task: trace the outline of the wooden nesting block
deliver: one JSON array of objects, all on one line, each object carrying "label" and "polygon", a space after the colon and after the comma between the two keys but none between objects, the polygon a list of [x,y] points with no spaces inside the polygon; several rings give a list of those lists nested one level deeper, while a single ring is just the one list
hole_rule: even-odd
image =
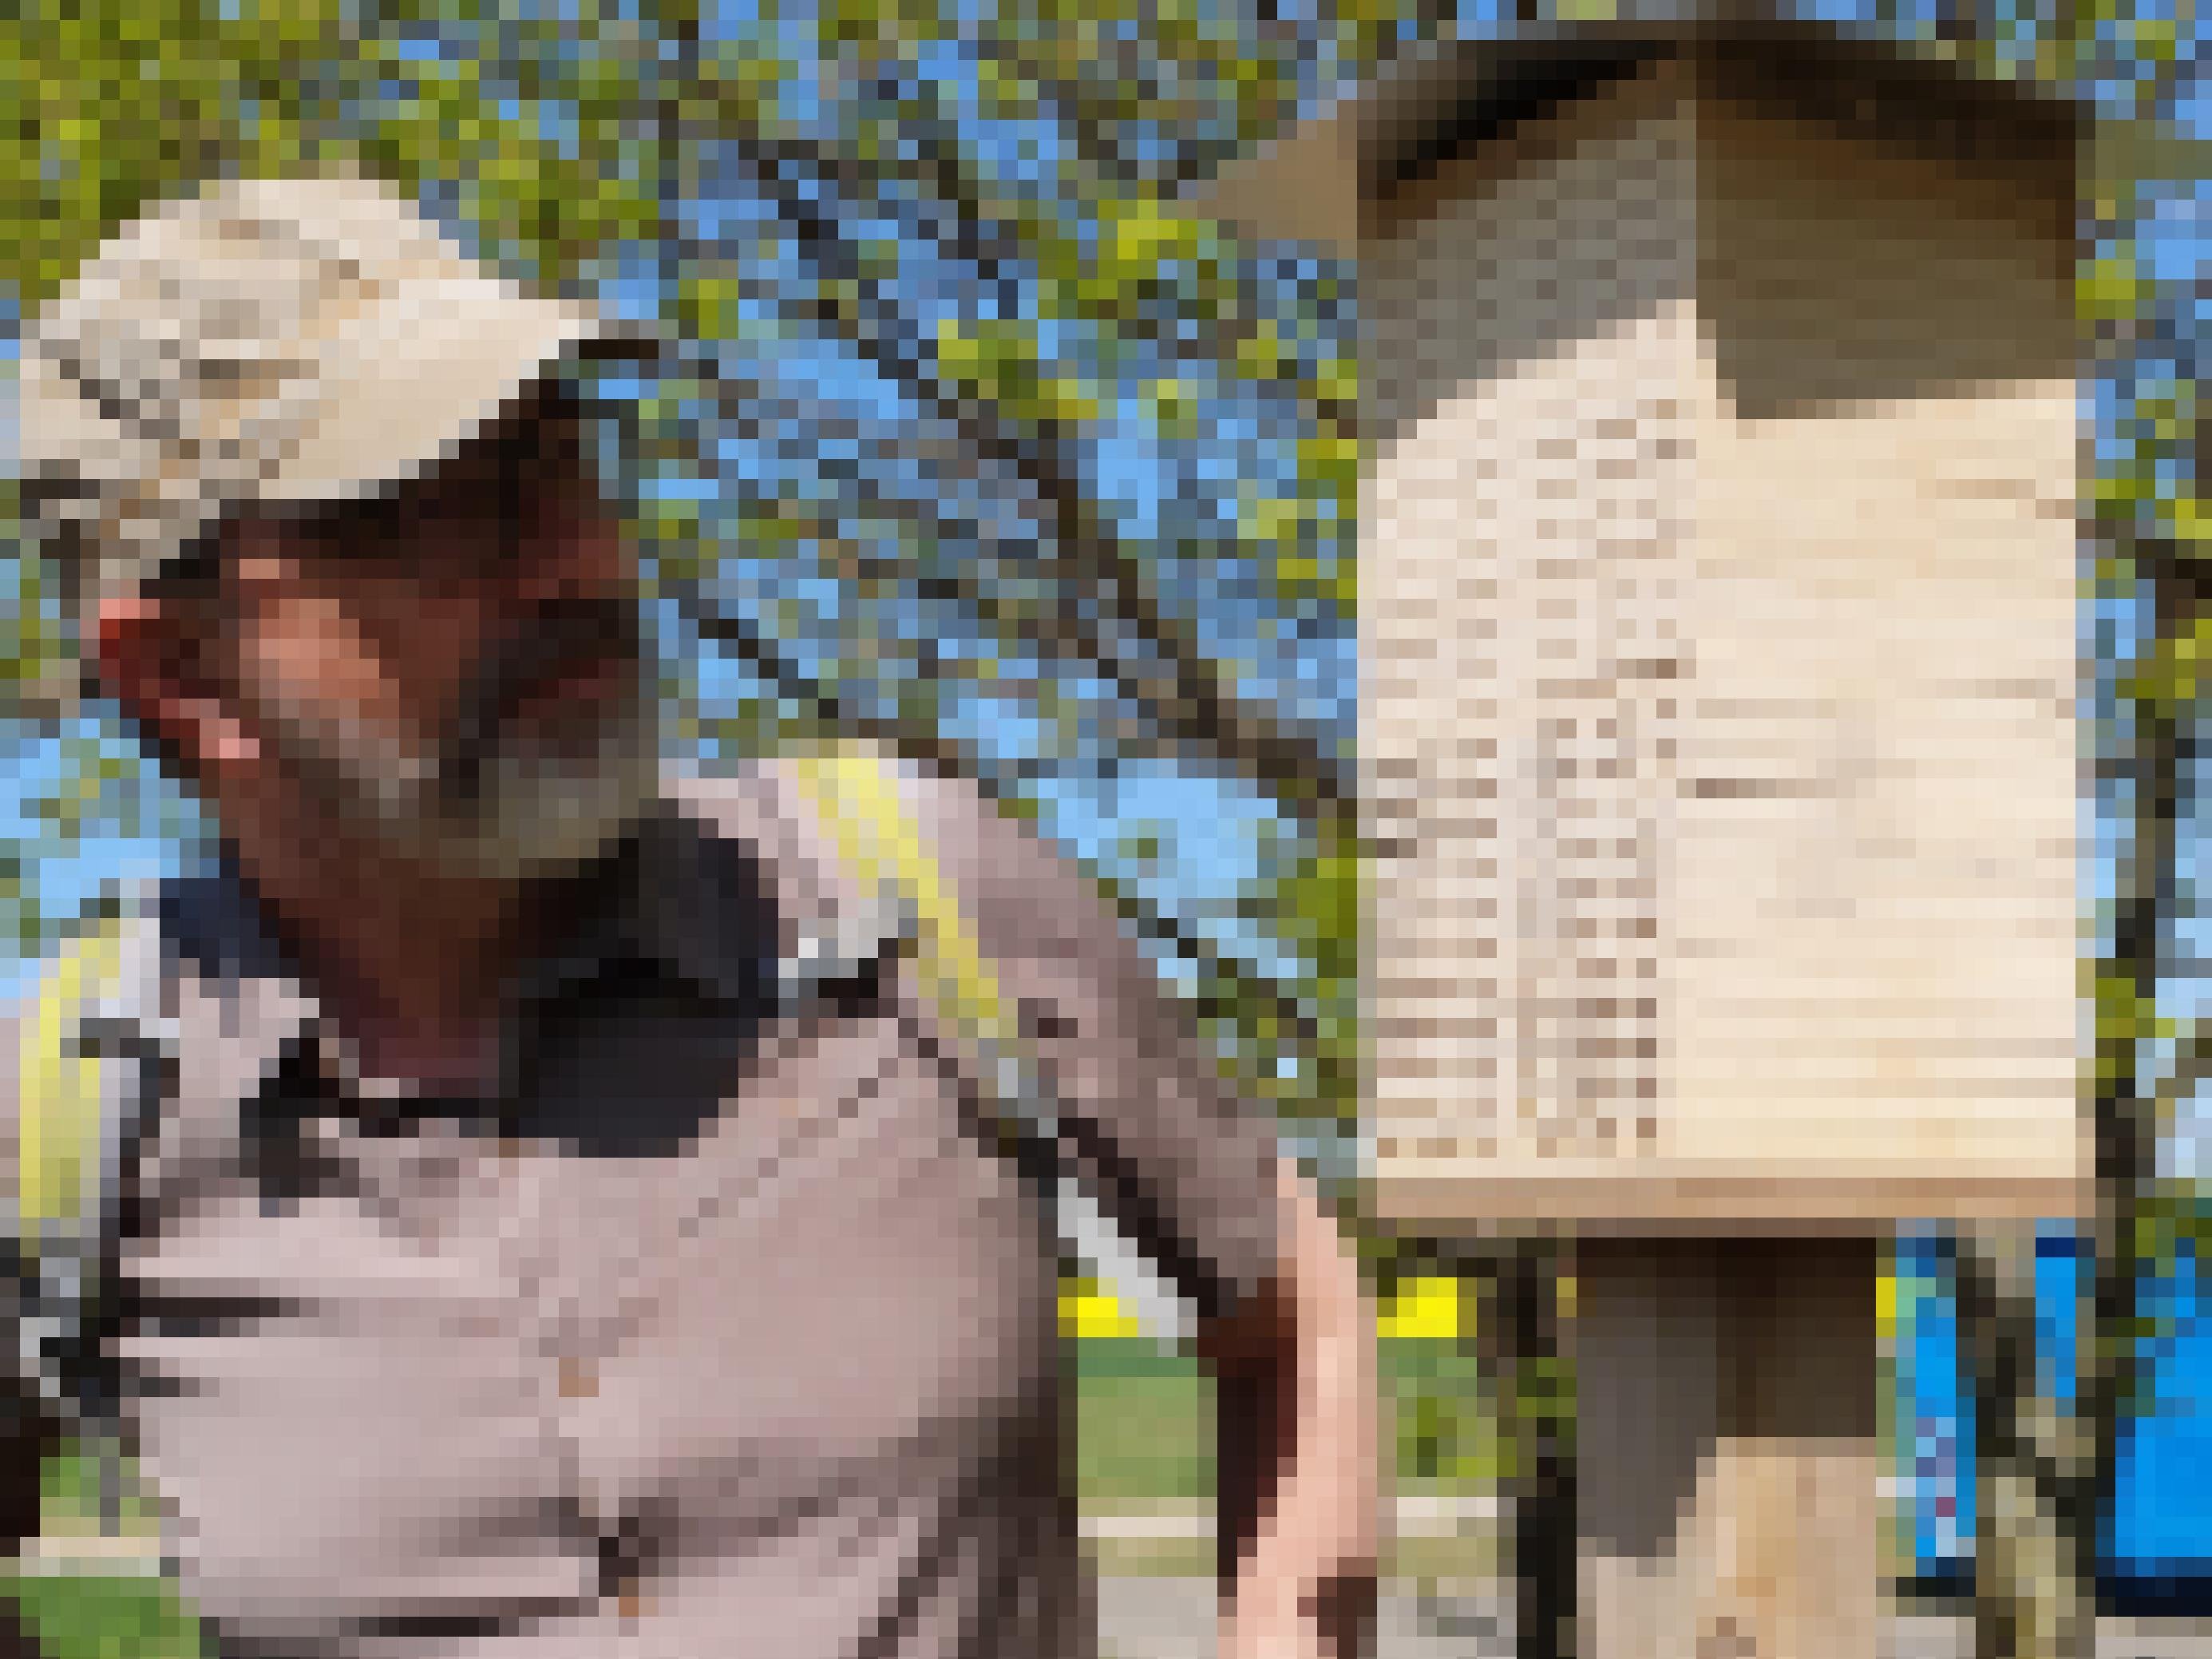
[{"label": "wooden nesting block", "polygon": [[1362,755],[1376,845],[1370,924],[1376,1197],[1386,1212],[1435,1225],[1512,1227],[1559,1219],[1632,1230],[1866,1229],[1898,1216],[2074,1214],[2088,1165],[2077,1095],[2076,399],[2069,243],[2052,200],[2071,174],[2055,157],[1966,161],[1812,115],[1725,53],[1655,61],[1452,161],[1400,198],[1361,247],[1371,475],[1362,515]]}]

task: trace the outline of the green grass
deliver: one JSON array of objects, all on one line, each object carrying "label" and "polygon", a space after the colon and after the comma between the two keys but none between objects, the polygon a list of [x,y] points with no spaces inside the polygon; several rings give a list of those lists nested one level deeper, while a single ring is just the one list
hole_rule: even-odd
[{"label": "green grass", "polygon": [[[37,1574],[7,1574],[6,1591],[36,1632],[42,1659],[194,1659],[201,1652],[195,1621],[170,1588],[156,1580],[87,1569]],[[71,1445],[48,1460],[42,1474],[42,1531],[50,1540],[86,1536],[99,1531],[99,1461],[82,1449]],[[120,1513],[125,1531],[148,1530],[154,1522],[150,1506],[130,1490],[126,1480]]]},{"label": "green grass", "polygon": [[1410,1340],[1384,1342],[1380,1352],[1382,1387],[1391,1407],[1399,1489],[1438,1494],[1474,1495],[1494,1489],[1510,1472],[1507,1448],[1501,1439],[1492,1392],[1480,1378],[1475,1357],[1453,1342]]},{"label": "green grass", "polygon": [[[1079,1345],[1075,1363],[1078,1397],[1077,1491],[1085,1507],[1109,1510],[1154,1501],[1211,1500],[1214,1493],[1212,1385],[1197,1364],[1140,1340],[1089,1340]],[[1391,1341],[1382,1347],[1382,1382],[1392,1406],[1397,1486],[1409,1492],[1472,1495],[1492,1490],[1510,1470],[1488,1390],[1480,1386],[1474,1358],[1449,1342]]]},{"label": "green grass", "polygon": [[167,1586],[147,1579],[71,1574],[16,1577],[6,1588],[37,1633],[42,1659],[196,1659],[201,1650],[195,1623]]},{"label": "green grass", "polygon": [[1075,1370],[1077,1393],[1076,1490],[1082,1508],[1102,1511],[1125,1510],[1155,1502],[1212,1501],[1215,1493],[1212,1386],[1194,1362],[1163,1353],[1149,1340],[1090,1340],[1081,1344]]}]

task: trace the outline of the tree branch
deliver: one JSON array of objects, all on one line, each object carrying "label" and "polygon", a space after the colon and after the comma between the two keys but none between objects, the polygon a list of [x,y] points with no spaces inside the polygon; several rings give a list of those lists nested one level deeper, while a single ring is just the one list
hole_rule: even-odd
[{"label": "tree branch", "polygon": [[[1141,562],[1097,511],[1067,457],[1064,434],[1050,430],[1033,440],[981,410],[925,367],[918,354],[886,342],[884,324],[899,321],[889,307],[858,298],[819,306],[814,319],[968,444],[979,459],[1009,470],[1036,497],[1051,551],[1073,586],[1098,595],[1099,619],[1065,615],[1031,643],[1055,656],[1079,659],[1099,669],[1168,736],[1225,762],[1268,790],[1289,813],[1310,819],[1349,805],[1352,778],[1340,757],[1237,690],[1230,675],[1200,647],[1192,629],[1162,609]],[[803,170],[842,178],[851,167],[817,147],[749,131],[732,136],[786,223],[825,280],[846,279],[863,288],[856,262],[836,221],[785,174]],[[1108,617],[1158,661],[1152,665],[1109,635]],[[985,258],[992,248],[980,239],[958,251]],[[877,321],[861,315],[869,309],[888,313]],[[937,184],[957,180],[954,169]]]},{"label": "tree branch", "polygon": [[2166,1080],[2159,1085],[2154,1097],[2159,1121],[2166,1121],[2170,1113],[2182,1106],[2202,1084],[2212,1078],[2212,1019],[2199,1018],[2188,1022],[2177,1039],[2174,1064]]},{"label": "tree branch", "polygon": [[[776,687],[780,694],[811,705],[825,726],[874,738],[957,775],[971,779],[995,799],[1009,793],[1006,781],[970,747],[933,729],[921,729],[874,719],[803,674],[761,633],[732,619],[710,616],[698,621],[703,636],[726,648]],[[1167,916],[1146,906],[1136,924],[1146,936],[1171,947],[1180,957],[1221,981],[1231,997],[1287,1028],[1303,1031],[1312,1023],[1314,1013],[1269,977],[1237,961]],[[1117,885],[1112,889],[1118,901],[1129,902],[1132,896]]]}]

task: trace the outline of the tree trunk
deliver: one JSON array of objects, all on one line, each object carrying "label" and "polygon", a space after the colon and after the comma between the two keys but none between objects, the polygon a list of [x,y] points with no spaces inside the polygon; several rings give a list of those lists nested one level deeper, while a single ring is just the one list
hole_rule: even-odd
[{"label": "tree trunk", "polygon": [[2090,1443],[2072,1406],[2058,1403],[2046,1384],[2053,1367],[2039,1364],[2036,1344],[2035,1237],[2033,1223],[1968,1230],[1957,1241],[1956,1278],[1962,1358],[1972,1397],[1976,1509],[1973,1632],[1975,1659],[2094,1659],[2095,1527],[2076,1525],[2068,1499],[2090,1476]]},{"label": "tree trunk", "polygon": [[1504,1492],[1510,1531],[1510,1565],[1514,1577],[1514,1627],[1516,1659],[1574,1659],[1578,1593],[1576,1506],[1567,1401],[1562,1399],[1559,1276],[1563,1253],[1525,1241],[1501,1255],[1486,1287],[1492,1304],[1478,1325],[1496,1390],[1501,1441],[1511,1462]]}]

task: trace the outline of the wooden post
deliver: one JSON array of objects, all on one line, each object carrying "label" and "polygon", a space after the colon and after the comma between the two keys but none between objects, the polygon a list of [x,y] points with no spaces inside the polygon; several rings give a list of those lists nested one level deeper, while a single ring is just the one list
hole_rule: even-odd
[{"label": "wooden post", "polygon": [[1874,1659],[1880,1612],[1876,1418],[1875,1243],[1871,1238],[1585,1243],[1576,1253],[1577,1308],[1570,1334],[1577,1380],[1581,1659]]}]

